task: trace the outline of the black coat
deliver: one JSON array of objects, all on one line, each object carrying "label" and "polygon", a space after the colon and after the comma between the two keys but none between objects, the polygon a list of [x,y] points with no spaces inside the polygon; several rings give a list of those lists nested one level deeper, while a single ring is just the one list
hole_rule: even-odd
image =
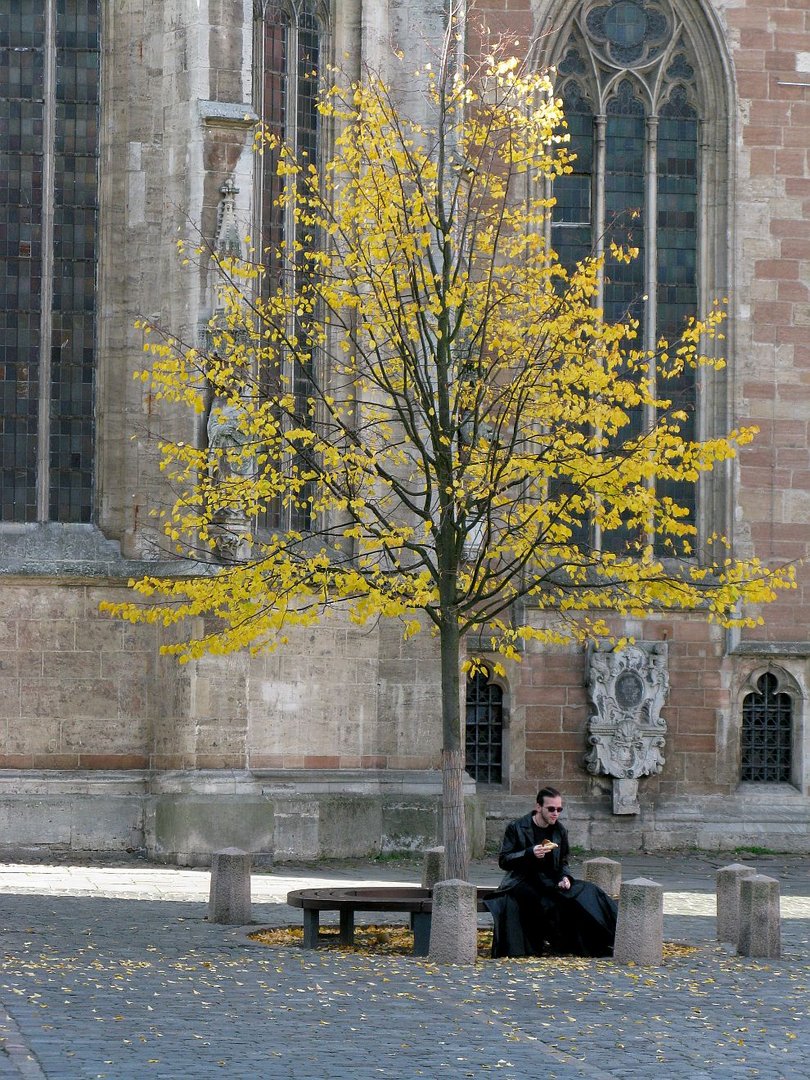
[{"label": "black coat", "polygon": [[541,859],[536,858],[533,850],[536,843],[533,822],[533,814],[529,813],[509,824],[506,829],[498,859],[499,866],[506,873],[499,886],[499,891],[504,892],[513,888],[520,882],[529,880],[550,888],[555,888],[565,875],[573,880],[568,864],[570,850],[567,831],[559,822],[551,827],[550,838],[558,846]]},{"label": "black coat", "polygon": [[[493,918],[493,937],[492,956],[499,957],[541,955],[550,947],[553,952],[589,956],[611,955],[615,935],[617,912],[617,904],[593,883],[574,880],[568,867],[569,845],[566,829],[557,822],[546,833],[558,846],[539,860],[532,851],[537,841],[530,813],[507,825],[499,857],[499,865],[506,873],[497,892],[484,901]],[[558,884],[564,876],[571,880],[571,887],[563,891]]]}]

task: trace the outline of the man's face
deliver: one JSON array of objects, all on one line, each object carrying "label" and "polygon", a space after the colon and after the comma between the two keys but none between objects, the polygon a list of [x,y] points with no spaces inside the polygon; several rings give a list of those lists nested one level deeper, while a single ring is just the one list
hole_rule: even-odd
[{"label": "man's face", "polygon": [[536,810],[540,821],[541,827],[555,824],[563,808],[562,799],[559,795],[555,797],[544,797],[543,803],[536,803]]}]

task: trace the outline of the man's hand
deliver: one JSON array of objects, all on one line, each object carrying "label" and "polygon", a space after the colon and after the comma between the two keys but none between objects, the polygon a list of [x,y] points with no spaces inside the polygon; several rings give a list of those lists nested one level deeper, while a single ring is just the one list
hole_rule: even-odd
[{"label": "man's hand", "polygon": [[571,885],[571,881],[567,876],[563,876],[559,882],[557,886],[561,889],[566,890],[570,889]]}]

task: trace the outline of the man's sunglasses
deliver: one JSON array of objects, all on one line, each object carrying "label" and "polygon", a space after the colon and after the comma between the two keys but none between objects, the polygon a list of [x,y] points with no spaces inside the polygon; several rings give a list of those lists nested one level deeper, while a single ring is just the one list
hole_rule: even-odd
[{"label": "man's sunglasses", "polygon": [[557,814],[564,812],[562,807],[557,808],[557,807],[546,806],[542,808],[548,812],[559,813]]}]

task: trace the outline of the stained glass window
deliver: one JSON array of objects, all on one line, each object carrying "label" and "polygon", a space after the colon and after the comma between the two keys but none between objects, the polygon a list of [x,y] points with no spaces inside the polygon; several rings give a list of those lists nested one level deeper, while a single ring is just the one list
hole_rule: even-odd
[{"label": "stained glass window", "polygon": [[[322,32],[313,0],[306,0],[290,5],[271,0],[264,10],[262,26],[262,59],[260,115],[268,128],[303,158],[317,163],[320,140],[319,115],[316,108],[320,73]],[[261,224],[263,259],[268,271],[264,285],[269,291],[283,286],[295,289],[303,271],[301,264],[290,260],[291,243],[286,243],[286,253],[281,246],[288,240],[289,221],[277,204],[285,182],[277,174],[276,154],[268,154],[263,162],[260,183]],[[263,524],[268,528],[288,527],[307,530],[311,523],[306,491],[296,506],[283,507],[279,502],[270,509]],[[310,392],[309,377],[304,365],[296,363],[293,371],[284,371],[292,381],[297,400],[303,405]],[[278,378],[278,372],[263,372],[263,380]]]},{"label": "stained glass window", "polygon": [[[677,340],[689,318],[699,314],[699,152],[700,96],[686,22],[671,0],[593,0],[577,8],[557,63],[557,90],[563,100],[571,150],[576,156],[572,173],[554,182],[555,205],[551,230],[552,243],[566,269],[588,254],[604,254],[603,297],[605,317],[612,321],[635,320],[638,324],[637,345],[652,351],[661,337]],[[686,438],[696,437],[696,384],[694,370],[687,370],[658,389],[687,417],[681,428]],[[696,487],[690,483],[659,482],[658,495],[674,499],[691,525],[697,522]],[[605,546],[621,552],[650,539],[620,529],[601,538]],[[653,539],[659,554],[691,554],[693,549],[656,535]],[[610,258],[610,241],[639,249],[639,256],[628,263]],[[645,419],[639,409],[621,435],[623,440],[642,431]]]},{"label": "stained glass window", "polygon": [[88,522],[92,507],[93,411],[99,78],[99,17],[97,0],[0,0],[0,520],[18,522],[45,520]]}]

